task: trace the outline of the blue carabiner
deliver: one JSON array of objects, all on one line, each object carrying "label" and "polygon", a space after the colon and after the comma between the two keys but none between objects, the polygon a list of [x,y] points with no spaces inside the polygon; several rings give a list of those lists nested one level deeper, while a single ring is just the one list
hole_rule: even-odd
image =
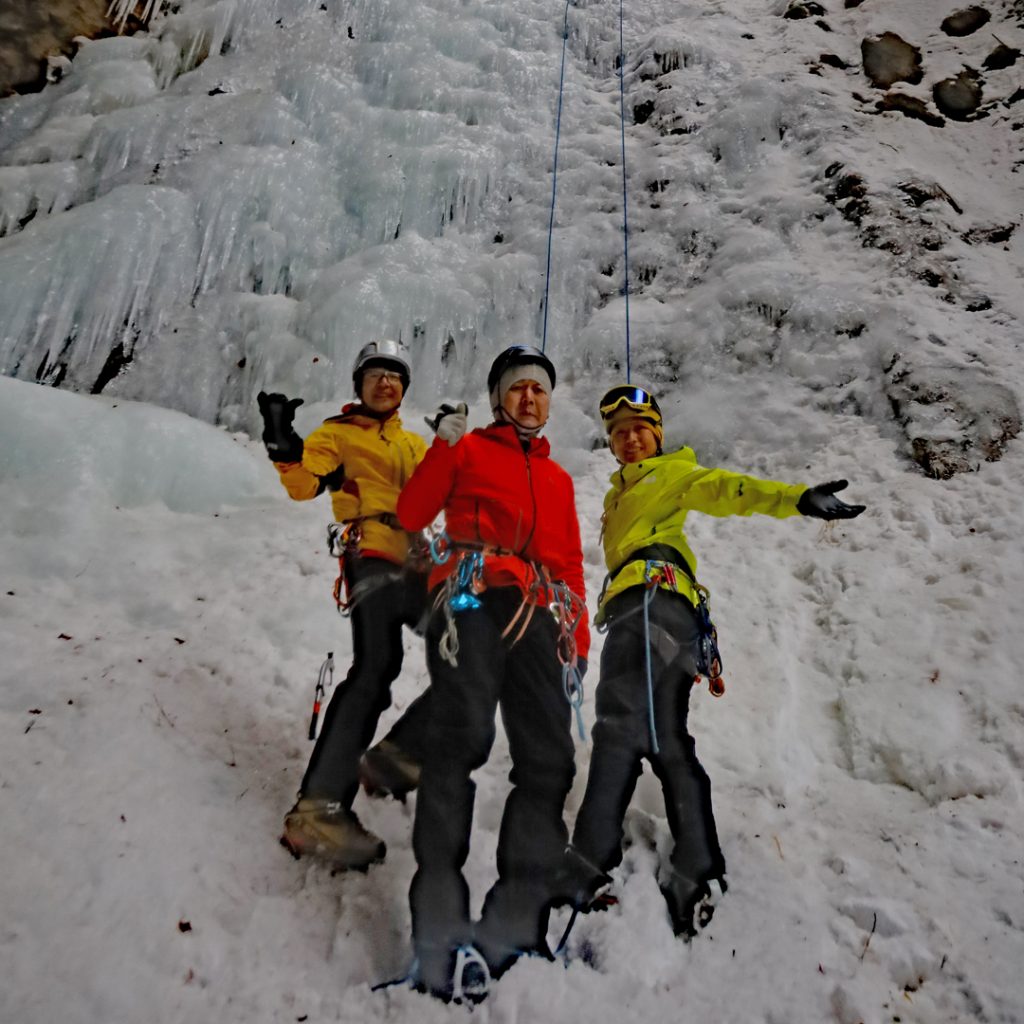
[{"label": "blue carabiner", "polygon": [[483,554],[479,552],[466,552],[460,559],[456,573],[456,593],[450,598],[450,606],[453,612],[458,612],[477,609],[483,604],[474,592],[474,584],[481,578],[484,564]]},{"label": "blue carabiner", "polygon": [[429,551],[432,561],[437,565],[443,565],[450,559],[451,555],[450,539],[444,530],[429,541]]}]

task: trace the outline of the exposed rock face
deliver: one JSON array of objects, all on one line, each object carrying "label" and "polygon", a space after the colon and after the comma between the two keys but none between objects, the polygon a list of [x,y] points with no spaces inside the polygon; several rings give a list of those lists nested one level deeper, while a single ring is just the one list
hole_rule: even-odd
[{"label": "exposed rock face", "polygon": [[1021,431],[1021,411],[1011,390],[993,380],[988,371],[971,366],[939,365],[914,365],[898,355],[889,371],[886,389],[896,419],[906,433],[909,454],[930,476],[946,480],[959,472],[977,470],[983,461],[999,461],[1007,444]]},{"label": "exposed rock face", "polygon": [[878,37],[864,39],[861,44],[862,60],[865,73],[874,86],[881,88],[887,88],[898,81],[905,81],[911,84],[919,83],[923,76],[920,50],[907,42],[894,33],[888,32]]},{"label": "exposed rock face", "polygon": [[982,102],[983,90],[976,71],[966,68],[956,76],[942,80],[933,86],[933,98],[937,108],[944,114],[954,120],[968,120],[976,113]]},{"label": "exposed rock face", "polygon": [[72,39],[79,35],[95,37],[113,32],[112,26],[107,17],[108,0],[37,0],[30,2],[15,0],[0,0],[0,96],[41,88],[46,83],[47,57],[53,55],[70,55],[74,50]]},{"label": "exposed rock face", "polygon": [[923,100],[897,92],[889,92],[876,104],[876,108],[879,112],[892,111],[899,112],[910,117],[921,120],[934,127],[943,127],[946,123],[944,118],[933,112]]},{"label": "exposed rock face", "polygon": [[812,17],[821,17],[825,15],[825,10],[821,5],[813,0],[792,0],[783,17],[793,20],[805,19]]},{"label": "exposed rock face", "polygon": [[971,34],[986,24],[991,18],[990,12],[979,6],[972,6],[963,10],[956,12],[944,19],[941,25],[942,31],[949,35],[961,37]]},{"label": "exposed rock face", "polygon": [[1001,70],[1013,66],[1022,54],[1020,50],[1001,43],[984,59],[983,67],[988,70]]}]

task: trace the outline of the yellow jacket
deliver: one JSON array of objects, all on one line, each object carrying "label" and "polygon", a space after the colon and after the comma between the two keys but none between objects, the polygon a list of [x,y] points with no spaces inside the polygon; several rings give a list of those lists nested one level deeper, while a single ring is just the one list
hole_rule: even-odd
[{"label": "yellow jacket", "polygon": [[310,500],[326,489],[330,490],[334,517],[339,523],[364,518],[359,549],[364,554],[379,556],[400,564],[405,561],[409,547],[408,534],[397,525],[396,508],[398,494],[426,452],[426,443],[421,437],[404,429],[397,413],[383,420],[361,414],[358,406],[345,406],[341,415],[328,419],[305,439],[301,463],[274,463],[288,493],[294,500]]},{"label": "yellow jacket", "polygon": [[[629,587],[645,584],[645,559],[630,561],[630,554],[652,545],[667,545],[679,552],[696,577],[697,561],[682,530],[687,513],[691,510],[717,516],[763,514],[783,518],[798,514],[796,504],[807,485],[789,485],[719,469],[704,468],[697,463],[693,449],[686,448],[620,467],[610,478],[611,488],[605,496],[602,535],[606,564],[613,577],[602,594],[598,622],[609,600]],[[658,585],[685,595],[695,606],[698,600],[693,582],[682,572],[677,572],[673,582],[664,581]]]}]

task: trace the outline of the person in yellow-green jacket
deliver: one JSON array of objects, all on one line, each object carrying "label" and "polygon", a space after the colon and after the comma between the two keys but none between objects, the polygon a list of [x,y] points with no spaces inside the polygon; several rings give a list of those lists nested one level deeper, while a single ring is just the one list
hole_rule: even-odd
[{"label": "person in yellow-green jacket", "polygon": [[[263,440],[290,497],[304,501],[329,491],[335,521],[349,528],[344,542],[343,575],[350,601],[354,659],[347,676],[332,696],[294,807],[287,813],[282,841],[295,855],[314,855],[339,869],[364,868],[385,856],[385,843],[362,826],[351,807],[359,787],[360,759],[374,735],[380,714],[390,705],[390,685],[400,672],[403,658],[402,626],[415,626],[426,609],[426,576],[408,565],[411,539],[396,516],[397,496],[427,451],[424,439],[404,429],[397,412],[410,381],[409,355],[399,342],[386,340],[370,342],[359,352],[352,371],[357,402],[344,407],[303,440],[294,430],[294,413],[303,400],[261,392],[257,398],[264,423]],[[408,716],[402,748],[416,755],[419,715]]]},{"label": "person in yellow-green jacket", "polygon": [[726,865],[716,831],[709,778],[700,763],[687,724],[689,694],[697,676],[706,675],[712,685],[721,685],[715,634],[695,575],[697,562],[682,530],[689,511],[719,516],[761,514],[782,518],[800,514],[828,520],[856,517],[865,506],[846,504],[834,495],[847,484],[845,480],[817,486],[792,485],[699,465],[690,447],[664,454],[662,415],[654,395],[641,388],[626,384],[609,390],[599,407],[612,452],[620,464],[604,500],[602,541],[609,573],[596,620],[607,628],[595,698],[597,715],[587,784],[567,855],[570,875],[586,880],[568,900],[584,910],[602,881],[621,860],[622,824],[645,758],[663,787],[668,824],[674,841],[670,869],[659,881],[675,934],[688,938],[709,921],[716,900],[726,890]]}]

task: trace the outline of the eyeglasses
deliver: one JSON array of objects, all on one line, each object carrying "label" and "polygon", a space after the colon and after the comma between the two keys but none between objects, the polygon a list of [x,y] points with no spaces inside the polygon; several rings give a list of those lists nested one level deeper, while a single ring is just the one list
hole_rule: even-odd
[{"label": "eyeglasses", "polygon": [[602,418],[607,419],[624,404],[631,410],[641,415],[654,415],[659,423],[661,419],[661,412],[657,401],[651,393],[642,388],[631,385],[619,385],[611,389],[605,394],[600,403],[599,408]]},{"label": "eyeglasses", "polygon": [[403,377],[401,373],[378,368],[372,368],[365,371],[363,375],[364,382],[368,382],[375,385],[384,381],[394,385],[401,385]]}]

